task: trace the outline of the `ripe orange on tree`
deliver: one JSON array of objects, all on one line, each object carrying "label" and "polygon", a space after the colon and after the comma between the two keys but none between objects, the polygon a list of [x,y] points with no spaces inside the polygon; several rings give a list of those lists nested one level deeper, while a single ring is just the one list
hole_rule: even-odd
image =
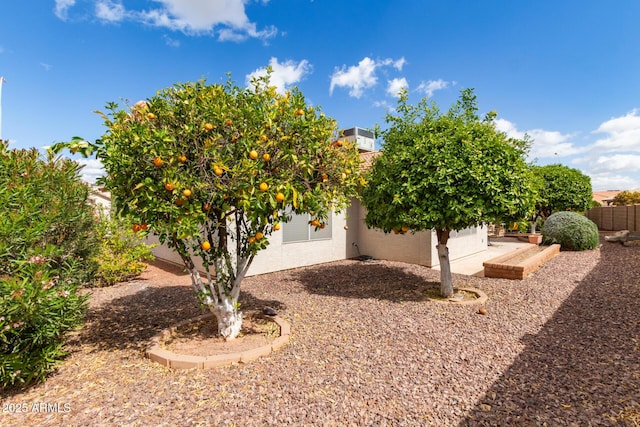
[{"label": "ripe orange on tree", "polygon": [[248,243],[251,244],[253,244],[256,240],[257,239],[253,236],[250,236],[248,239]]},{"label": "ripe orange on tree", "polygon": [[320,223],[318,219],[314,219],[310,221],[310,225],[316,227],[320,225]]},{"label": "ripe orange on tree", "polygon": [[207,241],[206,241],[201,244],[201,248],[205,251],[207,251],[211,249],[211,244]]},{"label": "ripe orange on tree", "polygon": [[279,192],[278,192],[275,197],[277,202],[281,203],[282,202],[285,200],[285,197],[283,193]]},{"label": "ripe orange on tree", "polygon": [[159,167],[163,165],[164,161],[159,157],[155,157],[153,161],[154,165],[157,167]]},{"label": "ripe orange on tree", "polygon": [[270,161],[271,157],[269,153],[265,153],[264,155],[263,153],[262,159],[263,157],[263,161],[267,162]]},{"label": "ripe orange on tree", "polygon": [[156,117],[157,116],[153,113],[150,112],[147,114],[147,118],[151,120],[155,119]]},{"label": "ripe orange on tree", "polygon": [[173,191],[175,187],[173,183],[169,182],[167,182],[164,184],[164,188],[168,191]]},{"label": "ripe orange on tree", "polygon": [[273,229],[276,231],[280,230],[281,227],[279,223],[275,223],[273,226]]},{"label": "ripe orange on tree", "polygon": [[257,232],[255,236],[255,238],[257,241],[261,240],[264,236],[262,232]]},{"label": "ripe orange on tree", "polygon": [[265,142],[268,140],[267,136],[263,134],[261,135],[260,136],[260,141]]},{"label": "ripe orange on tree", "polygon": [[258,153],[256,150],[251,150],[249,154],[249,157],[254,160],[256,160],[257,159],[259,154]]},{"label": "ripe orange on tree", "polygon": [[208,203],[204,204],[203,209],[205,211],[209,211],[210,209],[210,205],[211,204]]},{"label": "ripe orange on tree", "polygon": [[142,223],[141,225],[140,223],[140,227],[142,230],[146,230],[148,229],[148,225],[146,223]]},{"label": "ripe orange on tree", "polygon": [[403,227],[402,225],[401,231],[405,233],[410,230],[410,227],[405,225]]},{"label": "ripe orange on tree", "polygon": [[219,168],[220,167],[216,167],[214,168],[214,172],[217,176],[221,176],[224,172],[223,169]]},{"label": "ripe orange on tree", "polygon": [[187,198],[191,196],[192,195],[192,191],[189,189],[184,189],[182,192],[183,196]]},{"label": "ripe orange on tree", "polygon": [[295,111],[295,115],[297,116],[301,116],[304,115],[304,110],[300,109],[298,109]]},{"label": "ripe orange on tree", "polygon": [[176,203],[177,206],[182,206],[185,202],[185,200],[183,199],[177,199],[175,203]]},{"label": "ripe orange on tree", "polygon": [[181,155],[178,157],[178,161],[181,163],[185,163],[187,161],[187,157],[185,155]]},{"label": "ripe orange on tree", "polygon": [[231,126],[233,123],[231,119],[226,119],[225,121],[225,125],[227,126]]},{"label": "ripe orange on tree", "polygon": [[133,232],[137,233],[138,232],[141,230],[141,226],[138,224],[133,224],[132,228]]},{"label": "ripe orange on tree", "polygon": [[209,131],[214,129],[214,125],[210,123],[206,123],[204,126],[205,130]]},{"label": "ripe orange on tree", "polygon": [[259,186],[260,190],[264,192],[267,191],[269,186],[268,185],[266,182],[261,182]]}]

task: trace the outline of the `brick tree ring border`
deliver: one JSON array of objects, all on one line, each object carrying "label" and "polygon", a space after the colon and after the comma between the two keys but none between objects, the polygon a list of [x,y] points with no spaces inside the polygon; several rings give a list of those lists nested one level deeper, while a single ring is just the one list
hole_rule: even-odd
[{"label": "brick tree ring border", "polygon": [[268,318],[280,327],[280,336],[270,343],[253,349],[233,353],[229,353],[209,356],[198,356],[179,354],[166,350],[161,347],[161,343],[175,333],[178,328],[185,325],[202,320],[206,320],[214,317],[214,313],[208,313],[197,317],[183,321],[153,337],[150,345],[146,351],[146,356],[151,360],[162,365],[175,369],[203,369],[214,368],[229,365],[236,363],[246,363],[257,359],[281,348],[289,341],[290,335],[290,324],[282,318],[277,316]]}]

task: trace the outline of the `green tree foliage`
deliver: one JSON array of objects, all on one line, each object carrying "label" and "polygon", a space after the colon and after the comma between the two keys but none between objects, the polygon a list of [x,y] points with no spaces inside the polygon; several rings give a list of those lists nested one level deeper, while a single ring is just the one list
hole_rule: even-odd
[{"label": "green tree foliage", "polygon": [[[292,213],[312,215],[311,226],[322,228],[332,208],[338,210],[346,207],[359,185],[359,156],[356,148],[347,142],[333,143],[338,135],[335,121],[321,113],[319,108],[307,104],[302,93],[296,89],[281,96],[270,86],[268,76],[253,81],[253,88],[240,88],[232,83],[208,85],[203,82],[181,84],[159,91],[157,95],[124,109],[113,103],[108,105],[108,113],[103,115],[108,132],[93,144],[79,138],[53,149],[58,150],[66,146],[73,152],[94,153],[102,162],[108,175],[103,183],[114,197],[117,211],[127,216],[143,230],[151,230],[179,253],[191,275],[193,285],[202,302],[208,305],[216,315],[221,336],[232,338],[239,332],[241,317],[238,307],[240,284],[255,255],[268,244],[268,236],[280,229],[280,223],[288,221]],[[205,277],[197,270],[194,258],[202,259]]]},{"label": "green tree foliage", "polygon": [[64,355],[64,337],[67,332],[80,326],[86,309],[86,298],[77,290],[82,283],[92,278],[96,266],[90,261],[97,248],[92,207],[87,202],[89,188],[79,178],[79,166],[75,162],[50,156],[42,160],[37,150],[8,150],[8,142],[0,142],[0,385],[5,386],[22,383],[27,384],[35,380],[43,380]]},{"label": "green tree foliage", "polygon": [[463,229],[491,221],[502,222],[506,219],[514,220],[530,215],[533,209],[534,193],[531,182],[531,171],[524,159],[527,148],[526,141],[511,139],[496,130],[493,121],[496,113],[490,113],[482,121],[477,115],[476,97],[471,89],[462,90],[459,100],[443,115],[435,104],[424,99],[416,105],[409,105],[406,90],[398,101],[397,115],[388,114],[386,120],[390,127],[382,133],[384,141],[382,154],[375,159],[367,179],[368,183],[362,194],[363,202],[367,209],[366,224],[387,232],[418,231],[435,229],[438,240],[438,250],[441,267],[441,294],[449,297],[453,292],[447,245],[450,231]]},{"label": "green tree foliage", "polygon": [[129,280],[140,275],[147,267],[146,262],[155,260],[152,251],[153,246],[145,243],[137,231],[141,231],[138,225],[131,226],[130,222],[99,210],[96,230],[99,241],[99,252],[92,258],[98,265],[92,286],[111,286],[117,283]]},{"label": "green tree foliage", "polygon": [[542,229],[543,240],[544,244],[560,244],[563,250],[579,251],[596,248],[599,244],[599,235],[597,225],[592,221],[581,214],[575,212],[565,211],[553,213],[545,222]]},{"label": "green tree foliage", "polygon": [[584,174],[577,169],[572,168],[559,164],[554,164],[545,166],[534,166],[533,169],[538,185],[538,197],[536,201],[536,205],[535,218],[541,218],[545,219],[555,212],[571,210],[572,211],[583,212],[591,208],[593,197],[590,177]]},{"label": "green tree foliage", "polygon": [[640,204],[640,192],[636,191],[631,191],[625,190],[617,194],[613,199],[612,203],[616,206],[620,206],[636,204]]}]

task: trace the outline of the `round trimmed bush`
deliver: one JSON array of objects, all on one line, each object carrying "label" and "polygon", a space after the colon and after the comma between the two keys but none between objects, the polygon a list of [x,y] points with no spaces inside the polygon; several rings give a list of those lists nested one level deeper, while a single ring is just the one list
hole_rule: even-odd
[{"label": "round trimmed bush", "polygon": [[562,250],[567,250],[578,251],[596,248],[599,244],[599,237],[597,225],[592,221],[584,216],[575,212],[565,211],[561,211],[553,214],[547,218],[542,229],[543,240],[543,244],[560,244]]}]

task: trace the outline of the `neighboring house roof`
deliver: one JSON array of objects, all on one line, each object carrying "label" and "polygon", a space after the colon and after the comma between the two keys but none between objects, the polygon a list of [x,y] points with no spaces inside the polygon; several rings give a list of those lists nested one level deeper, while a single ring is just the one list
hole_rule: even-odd
[{"label": "neighboring house roof", "polygon": [[360,153],[360,157],[362,162],[360,166],[360,167],[362,171],[366,171],[370,168],[372,164],[373,158],[381,154],[381,151],[371,151],[367,152],[362,152]]},{"label": "neighboring house roof", "polygon": [[606,191],[597,191],[592,193],[592,198],[603,206],[608,206],[612,200],[617,194],[621,192],[621,190],[610,190]]}]

